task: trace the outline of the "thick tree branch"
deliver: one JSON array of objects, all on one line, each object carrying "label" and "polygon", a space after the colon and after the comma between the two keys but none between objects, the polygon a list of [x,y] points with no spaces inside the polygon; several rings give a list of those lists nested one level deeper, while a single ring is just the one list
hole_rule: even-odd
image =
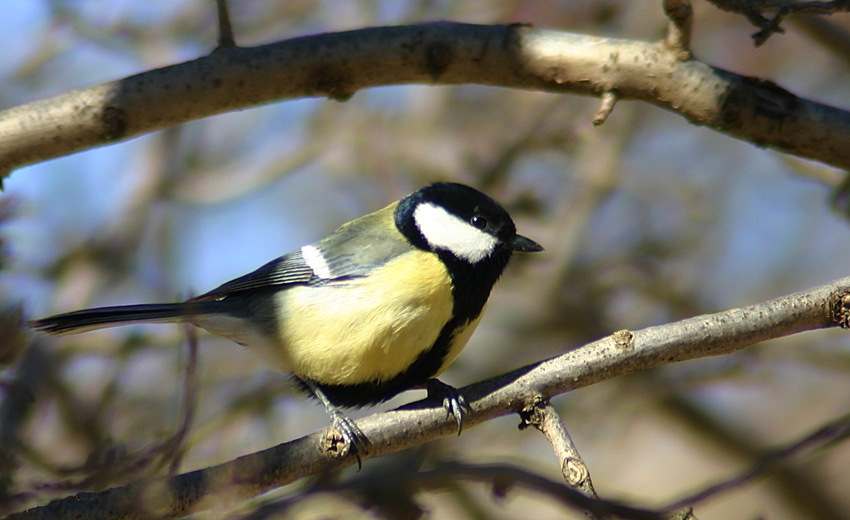
[{"label": "thick tree branch", "polygon": [[[496,417],[521,411],[552,396],[608,379],[678,361],[725,354],[762,341],[814,329],[850,325],[850,281],[848,277],[817,288],[758,304],[632,332],[622,331],[559,356],[465,388],[461,390],[469,406],[465,424],[469,427]],[[146,518],[150,516],[174,518],[212,507],[240,501],[307,476],[354,464],[354,456],[336,460],[332,455],[329,431],[323,431],[213,467],[184,474],[168,479],[157,479],[95,493],[82,493],[9,517],[14,520],[48,518]],[[440,403],[420,401],[396,410],[370,416],[357,422],[372,443],[361,457],[368,459],[409,448],[456,432],[456,420],[446,413]]]},{"label": "thick tree branch", "polygon": [[[19,167],[215,114],[282,99],[320,95],[343,101],[365,87],[403,84],[479,84],[599,96],[609,92],[609,99],[639,99],[679,113],[691,122],[767,147],[850,170],[850,112],[802,99],[772,83],[727,72],[692,59],[683,59],[681,50],[666,44],[598,37],[534,28],[525,25],[487,26],[443,22],[408,26],[375,28],[302,37],[254,48],[220,47],[211,54],[192,61],[77,90],[0,112],[0,175]],[[673,40],[684,41],[684,32]]]}]

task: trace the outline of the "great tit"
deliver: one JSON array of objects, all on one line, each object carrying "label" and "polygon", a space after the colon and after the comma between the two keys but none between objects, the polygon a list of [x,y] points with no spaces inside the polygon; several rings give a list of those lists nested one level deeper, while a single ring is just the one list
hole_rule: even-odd
[{"label": "great tit", "polygon": [[58,335],[138,322],[188,322],[235,342],[261,355],[272,368],[292,374],[324,404],[332,420],[356,455],[358,442],[366,440],[355,424],[338,411],[335,406],[358,407],[384,401],[407,389],[425,387],[442,392],[444,404],[462,428],[462,405],[452,388],[435,380],[457,356],[477,326],[493,286],[505,269],[514,252],[542,252],[541,245],[516,233],[515,224],[502,206],[486,195],[470,187],[454,183],[434,183],[378,211],[350,221],[325,238],[273,260],[254,271],[182,303],[146,304],[97,308],[61,314],[29,322],[31,328]]}]

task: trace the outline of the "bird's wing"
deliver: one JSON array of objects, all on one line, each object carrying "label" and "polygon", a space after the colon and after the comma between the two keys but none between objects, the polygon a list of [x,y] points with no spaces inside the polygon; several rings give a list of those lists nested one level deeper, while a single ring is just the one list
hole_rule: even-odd
[{"label": "bird's wing", "polygon": [[295,250],[266,264],[252,272],[227,282],[214,289],[191,300],[192,301],[201,301],[218,300],[228,296],[232,296],[236,293],[267,289],[278,286],[309,283],[314,276],[314,271],[305,263],[300,250]]},{"label": "bird's wing", "polygon": [[363,276],[392,259],[413,250],[413,246],[399,233],[395,233],[394,215],[396,203],[374,213],[362,217],[346,224],[324,239],[310,246],[314,255],[318,253],[320,260],[313,259],[305,260],[303,252],[306,248],[295,250],[264,265],[255,271],[225,283],[209,292],[189,301],[203,301],[218,300],[248,291],[280,289],[293,284],[321,284]]},{"label": "bird's wing", "polygon": [[396,228],[395,217],[396,202],[376,212],[364,216],[343,225],[332,234],[311,246],[316,251],[321,255],[322,276],[323,280],[337,280],[365,276],[374,269],[398,257],[415,249]]}]

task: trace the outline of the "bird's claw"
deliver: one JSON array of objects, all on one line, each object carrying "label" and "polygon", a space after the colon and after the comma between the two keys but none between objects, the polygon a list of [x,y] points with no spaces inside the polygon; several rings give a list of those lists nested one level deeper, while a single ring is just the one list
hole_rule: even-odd
[{"label": "bird's claw", "polygon": [[342,437],[343,442],[346,444],[347,453],[353,454],[357,461],[359,471],[362,467],[361,453],[364,453],[369,444],[369,440],[362,431],[356,424],[356,423],[339,410],[333,410],[330,414],[332,428],[338,431]]},{"label": "bird's claw", "polygon": [[464,415],[469,408],[468,404],[462,394],[455,388],[442,382],[437,379],[430,379],[426,387],[429,399],[440,399],[443,407],[447,413],[455,418],[457,425],[458,436],[462,432]]}]

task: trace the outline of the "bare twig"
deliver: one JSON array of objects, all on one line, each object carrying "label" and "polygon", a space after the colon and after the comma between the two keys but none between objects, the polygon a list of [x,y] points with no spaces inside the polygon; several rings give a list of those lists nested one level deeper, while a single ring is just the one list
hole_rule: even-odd
[{"label": "bare twig", "polygon": [[544,401],[534,404],[521,412],[525,425],[532,426],[541,431],[552,445],[556,455],[561,463],[562,472],[568,484],[583,491],[585,495],[592,497],[598,497],[591,483],[589,472],[558,413],[550,403]]},{"label": "bare twig", "polygon": [[[742,466],[752,465],[765,456],[764,447],[748,432],[744,432],[731,426],[727,422],[703,409],[696,401],[677,392],[662,398],[659,403],[663,411],[671,416],[679,424],[686,426],[701,443],[721,450],[725,455],[740,460]],[[780,498],[789,508],[789,515],[801,518],[840,520],[850,520],[850,511],[824,487],[809,466],[804,464],[795,464],[793,460],[778,461],[768,469],[770,474],[766,484],[772,488],[774,496]],[[665,384],[664,379],[660,380],[652,378],[650,383],[654,389]]]},{"label": "bare twig", "polygon": [[218,44],[217,49],[236,46],[228,7],[227,0],[215,0],[217,8],[217,14],[219,30],[218,31]]},{"label": "bare twig", "polygon": [[[469,407],[464,423],[469,427],[499,416],[517,412],[542,399],[622,375],[682,360],[726,354],[761,341],[814,329],[847,325],[850,311],[850,277],[817,288],[749,306],[631,332],[630,341],[607,337],[546,361],[461,389]],[[237,502],[313,474],[354,464],[354,456],[338,459],[322,449],[327,430],[216,466],[172,477],[149,480],[97,493],[83,493],[14,515],[9,520],[84,517],[96,510],[105,518],[179,517],[215,506]],[[440,407],[424,400],[398,409],[358,420],[358,425],[371,442],[368,450],[360,455],[364,460],[409,448],[443,436],[455,435],[457,422]]]},{"label": "bare twig", "polygon": [[198,355],[198,332],[195,326],[186,325],[188,354],[186,364],[186,372],[184,380],[184,392],[180,426],[170,442],[170,452],[166,458],[170,460],[168,475],[176,474],[185,452],[183,444],[191,426],[195,413],[197,402],[198,384],[197,377]]},{"label": "bare twig", "polygon": [[599,110],[593,120],[593,124],[597,126],[604,123],[613,110],[618,98],[616,93],[612,90],[606,90],[602,95],[601,104]]},{"label": "bare twig", "polygon": [[850,66],[850,33],[841,26],[820,16],[819,15],[800,15],[789,18],[788,22],[795,26],[808,37],[817,42],[825,49],[831,52],[833,56],[842,60],[846,66]]},{"label": "bare twig", "polygon": [[[785,33],[780,25],[786,16],[794,14],[822,15],[850,11],[850,1],[846,0],[800,2],[786,1],[758,0],[708,0],[722,10],[742,14],[755,26],[761,29],[752,36],[756,46],[762,45],[772,34]],[[773,18],[769,19],[764,16],[764,12],[776,12]]]},{"label": "bare twig", "polygon": [[302,37],[254,48],[225,47],[198,59],[63,94],[0,112],[0,175],[18,167],[121,140],[207,116],[275,100],[314,96],[345,100],[364,87],[415,83],[442,84],[470,83],[599,96],[613,89],[621,99],[639,99],[679,113],[691,122],[771,148],[850,170],[850,112],[797,97],[773,83],[729,73],[692,59],[684,61],[665,44],[606,38],[533,28],[525,25],[487,26],[444,22],[398,27],[386,27]]},{"label": "bare twig", "polygon": [[665,43],[673,50],[679,53],[681,59],[683,60],[692,58],[690,47],[693,19],[693,10],[689,0],[664,0],[664,7],[665,13],[670,20],[668,27],[668,33]]},{"label": "bare twig", "polygon": [[439,463],[435,468],[425,471],[411,471],[407,465],[403,468],[383,467],[369,475],[358,474],[358,476],[341,481],[323,482],[295,496],[265,504],[242,520],[254,520],[285,515],[292,507],[313,495],[330,492],[342,493],[359,498],[358,503],[375,506],[375,495],[397,499],[400,494],[412,495],[419,492],[453,490],[461,482],[475,482],[489,484],[497,497],[506,497],[514,487],[522,487],[532,492],[544,495],[566,506],[590,512],[596,517],[644,520],[671,520],[678,517],[660,512],[637,508],[621,502],[590,497],[568,486],[522,468],[499,464],[468,464],[453,461]]},{"label": "bare twig", "polygon": [[820,1],[806,1],[802,2],[792,1],[759,0],[768,9],[787,9],[789,13],[798,14],[808,14],[827,15],[842,12],[850,11],[850,1],[846,0]]},{"label": "bare twig", "polygon": [[480,481],[492,484],[494,493],[504,496],[512,485],[522,485],[532,491],[543,493],[567,506],[580,508],[593,514],[595,518],[618,518],[638,520],[664,520],[669,518],[666,513],[637,508],[620,503],[589,496],[573,488],[521,469],[503,465],[470,465],[453,462],[422,473],[418,480],[428,479],[433,482],[431,489],[440,489],[445,487],[447,481],[459,479]]},{"label": "bare twig", "polygon": [[741,487],[759,477],[763,476],[774,468],[778,464],[796,455],[805,450],[820,448],[832,443],[846,440],[850,433],[850,413],[821,427],[801,439],[786,446],[770,451],[749,468],[738,475],[714,485],[682,499],[664,508],[665,511],[672,511],[704,501],[718,494]]},{"label": "bare twig", "polygon": [[[598,498],[591,480],[589,470],[582,459],[563,422],[557,412],[548,401],[541,401],[532,405],[521,411],[524,426],[533,426],[543,433],[552,446],[560,463],[563,475],[568,485],[580,491],[586,496],[593,498]],[[592,511],[587,512],[594,519],[601,518]]]}]

